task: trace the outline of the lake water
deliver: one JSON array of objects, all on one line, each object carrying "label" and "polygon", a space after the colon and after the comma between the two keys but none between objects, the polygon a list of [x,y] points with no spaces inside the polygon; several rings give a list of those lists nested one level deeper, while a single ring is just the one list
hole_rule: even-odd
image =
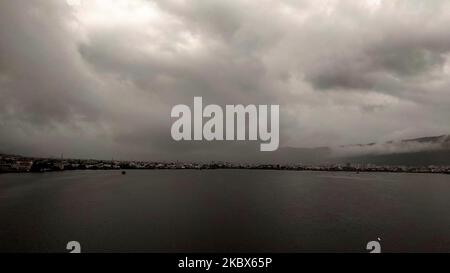
[{"label": "lake water", "polygon": [[242,170],[133,170],[122,176],[120,171],[71,171],[54,173],[0,174],[0,252],[66,252],[66,243],[75,240],[81,243],[83,252],[286,252],[325,251],[366,252],[366,242],[381,238],[382,252],[406,252],[429,251],[450,252],[450,175],[379,173],[346,173]]}]

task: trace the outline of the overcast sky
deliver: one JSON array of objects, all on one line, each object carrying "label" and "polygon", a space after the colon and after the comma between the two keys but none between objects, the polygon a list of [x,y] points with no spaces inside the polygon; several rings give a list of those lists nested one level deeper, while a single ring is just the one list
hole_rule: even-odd
[{"label": "overcast sky", "polygon": [[309,147],[372,142],[450,133],[450,1],[342,0],[228,1],[139,0],[0,0],[0,151],[40,156],[58,156],[130,159],[178,159],[218,158],[225,153],[238,156],[243,151],[259,153],[259,143],[179,143],[172,140],[170,134],[172,106],[182,103],[192,105],[194,96],[203,96],[204,104],[280,104],[280,146]]}]

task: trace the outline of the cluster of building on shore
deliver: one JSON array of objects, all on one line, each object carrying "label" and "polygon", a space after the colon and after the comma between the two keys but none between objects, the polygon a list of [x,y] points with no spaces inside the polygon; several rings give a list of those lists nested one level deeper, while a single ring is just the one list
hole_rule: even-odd
[{"label": "cluster of building on shore", "polygon": [[101,160],[63,159],[39,158],[31,158],[9,155],[0,155],[0,172],[43,172],[73,170],[109,170],[132,169],[196,169],[200,170],[205,169],[252,169],[275,170],[310,171],[336,171],[359,172],[396,172],[419,173],[441,173],[450,174],[450,166],[425,166],[421,167],[403,166],[382,166],[370,164],[353,164],[349,163],[345,164],[313,165],[291,164],[237,164],[225,162],[197,163],[169,162],[122,161],[110,160]]}]

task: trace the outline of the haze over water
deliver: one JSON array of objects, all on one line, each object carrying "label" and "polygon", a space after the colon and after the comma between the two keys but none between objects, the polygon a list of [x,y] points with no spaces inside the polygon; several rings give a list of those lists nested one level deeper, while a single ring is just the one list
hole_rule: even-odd
[{"label": "haze over water", "polygon": [[135,170],[123,175],[118,171],[72,171],[50,173],[0,174],[0,252],[68,252],[65,248],[68,241],[80,241],[83,252],[268,252],[343,251],[366,252],[366,242],[381,238],[382,252],[450,251],[450,176],[446,175],[383,173],[349,173],[240,170]]}]

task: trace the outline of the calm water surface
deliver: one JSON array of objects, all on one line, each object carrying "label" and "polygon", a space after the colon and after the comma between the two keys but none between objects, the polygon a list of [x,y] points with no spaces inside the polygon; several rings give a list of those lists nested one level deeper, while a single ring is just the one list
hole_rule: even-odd
[{"label": "calm water surface", "polygon": [[38,174],[0,174],[0,252],[66,252],[65,247],[68,241],[76,240],[81,243],[83,252],[266,252],[342,251],[365,252],[366,243],[380,237],[383,251],[433,251],[450,252],[450,176],[422,174],[297,172],[287,171],[239,170],[216,170],[206,171],[184,170],[135,170],[123,175],[118,171],[80,171]]}]

